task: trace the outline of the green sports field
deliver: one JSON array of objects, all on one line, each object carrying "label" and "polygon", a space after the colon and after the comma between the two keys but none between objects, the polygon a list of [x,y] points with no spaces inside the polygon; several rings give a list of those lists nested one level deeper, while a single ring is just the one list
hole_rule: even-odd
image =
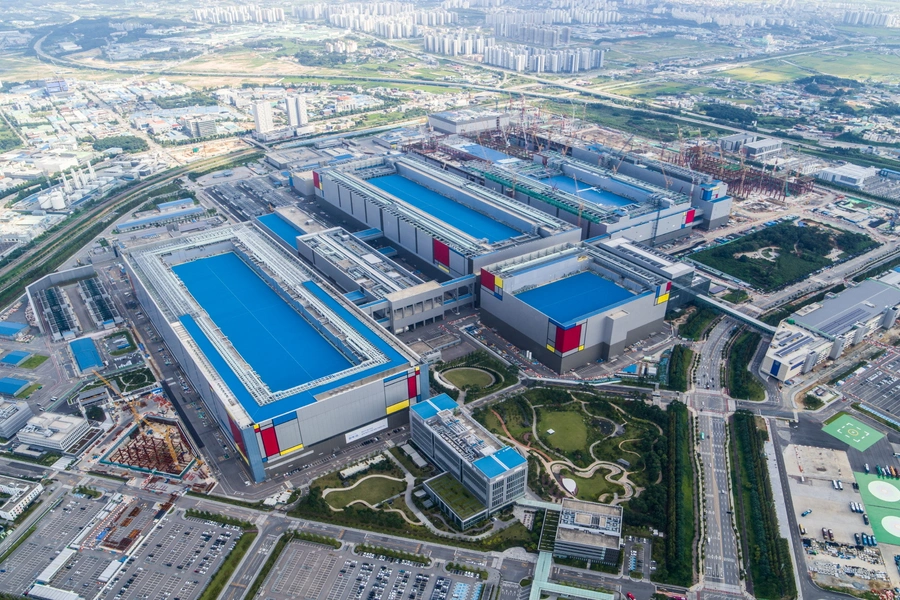
[{"label": "green sports field", "polygon": [[884,477],[879,477],[875,474],[854,473],[874,535],[879,542],[895,545],[900,545],[900,480]]},{"label": "green sports field", "polygon": [[884,435],[854,418],[847,415],[841,415],[822,428],[825,432],[846,443],[856,450],[865,451],[885,436]]}]

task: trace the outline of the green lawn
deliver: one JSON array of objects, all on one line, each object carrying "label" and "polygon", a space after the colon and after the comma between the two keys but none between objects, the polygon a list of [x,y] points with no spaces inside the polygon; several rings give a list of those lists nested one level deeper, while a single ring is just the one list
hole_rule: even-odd
[{"label": "green lawn", "polygon": [[448,370],[442,373],[443,377],[458,388],[462,388],[468,386],[488,387],[494,382],[494,377],[486,371],[476,368],[463,367]]},{"label": "green lawn", "polygon": [[330,492],[324,499],[335,508],[343,508],[352,502],[358,500],[366,501],[373,506],[382,501],[403,492],[406,488],[406,483],[392,480],[385,477],[376,475],[364,481],[352,489]]},{"label": "green lawn", "polygon": [[26,359],[23,363],[19,365],[20,368],[31,369],[36,368],[45,362],[49,357],[45,355],[39,355],[35,354]]},{"label": "green lawn", "polygon": [[465,519],[474,515],[484,509],[484,505],[459,482],[447,473],[445,473],[440,476],[426,483],[427,485],[445,501],[461,518]]},{"label": "green lawn", "polygon": [[776,84],[790,82],[797,79],[811,74],[801,69],[777,60],[774,60],[769,62],[759,63],[752,66],[741,67],[721,72],[721,75],[746,82],[765,84]]},{"label": "green lawn", "polygon": [[34,392],[42,387],[41,383],[35,382],[16,395],[16,397],[21,398],[27,398]]},{"label": "green lawn", "polygon": [[[552,448],[558,448],[565,452],[580,450],[586,451],[588,444],[588,429],[585,423],[585,416],[583,412],[570,410],[554,411],[539,409],[538,414],[538,432],[542,439]],[[553,430],[554,434],[549,434],[547,430]]]},{"label": "green lawn", "polygon": [[[592,477],[588,478],[579,477],[569,472],[564,472],[563,476],[573,479],[576,483],[577,487],[577,492],[576,497],[581,500],[597,502],[602,495],[607,494],[619,493],[620,495],[624,493],[624,487],[611,483],[604,478],[610,472],[600,468]],[[612,498],[608,497],[604,499],[608,501]]]}]

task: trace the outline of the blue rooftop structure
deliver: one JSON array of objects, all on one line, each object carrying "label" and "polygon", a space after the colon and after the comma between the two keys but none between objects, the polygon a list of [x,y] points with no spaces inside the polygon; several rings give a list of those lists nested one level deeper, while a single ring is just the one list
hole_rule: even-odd
[{"label": "blue rooftop structure", "polygon": [[176,208],[192,206],[194,204],[194,200],[191,198],[185,198],[161,203],[156,206],[159,211],[164,211],[171,210]]},{"label": "blue rooftop structure", "polygon": [[104,365],[94,342],[92,338],[82,338],[70,342],[69,346],[76,361],[78,367],[81,372],[86,372],[93,368],[102,368]]},{"label": "blue rooftop structure", "polygon": [[10,352],[0,360],[0,363],[17,366],[26,360],[32,353],[25,351],[13,351]]},{"label": "blue rooftop structure", "polygon": [[297,246],[296,237],[307,233],[276,213],[270,213],[257,217],[258,221],[267,229],[273,233],[291,247],[296,250]]},{"label": "blue rooftop structure", "polygon": [[502,241],[523,234],[515,229],[452,199],[442,195],[398,174],[393,174],[369,179],[369,183],[409,204],[430,214],[457,229],[477,239],[486,239],[491,243]]},{"label": "blue rooftop structure", "polygon": [[621,207],[627,206],[635,203],[635,202],[617,194],[604,190],[596,188],[584,182],[578,182],[571,177],[564,175],[558,175],[540,180],[541,182],[551,186],[562,191],[577,195],[578,197],[593,203],[604,206]]},{"label": "blue rooftop structure", "polygon": [[410,408],[426,420],[436,415],[443,410],[453,410],[459,407],[457,403],[446,394],[441,394],[418,403]]},{"label": "blue rooftop structure", "polygon": [[634,295],[629,291],[591,271],[583,271],[577,274],[529,290],[515,297],[536,309],[561,325],[565,325],[594,313],[611,308],[617,304],[631,299]]},{"label": "blue rooftop structure", "polygon": [[5,337],[13,337],[20,332],[28,327],[27,324],[10,321],[0,321],[0,336]]},{"label": "blue rooftop structure", "polygon": [[[237,255],[229,252],[177,265],[172,269],[216,325],[272,391],[288,389],[349,368],[353,364],[337,346],[337,341],[328,339],[270,287]],[[331,381],[265,405],[259,405],[224,360],[190,315],[183,315],[178,318],[253,420],[259,422],[316,402],[315,396],[383,370],[409,364],[403,356],[314,283],[308,281],[302,285],[389,358],[388,363]]]},{"label": "blue rooftop structure", "polygon": [[451,147],[464,151],[469,154],[494,163],[499,163],[519,160],[504,153],[483,146],[475,143],[468,143],[466,144],[459,144]]},{"label": "blue rooftop structure", "polygon": [[171,211],[120,223],[117,227],[120,231],[127,231],[138,228],[165,222],[180,220],[205,213],[206,209],[201,206],[193,206],[186,209]]},{"label": "blue rooftop structure", "polygon": [[8,377],[0,378],[0,393],[5,394],[10,396],[14,396],[26,388],[31,383],[27,380],[19,379]]},{"label": "blue rooftop structure", "polygon": [[526,459],[521,456],[515,449],[507,446],[491,455],[476,460],[473,464],[477,468],[489,478],[493,478],[525,463]]}]

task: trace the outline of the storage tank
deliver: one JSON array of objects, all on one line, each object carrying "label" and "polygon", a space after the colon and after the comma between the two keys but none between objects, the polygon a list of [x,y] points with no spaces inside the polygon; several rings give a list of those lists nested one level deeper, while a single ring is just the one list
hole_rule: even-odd
[{"label": "storage tank", "polygon": [[51,197],[51,204],[52,208],[56,210],[60,210],[65,209],[66,205],[66,200],[62,193],[56,192]]},{"label": "storage tank", "polygon": [[51,199],[49,194],[46,194],[39,197],[39,205],[41,209],[50,209],[52,206]]}]

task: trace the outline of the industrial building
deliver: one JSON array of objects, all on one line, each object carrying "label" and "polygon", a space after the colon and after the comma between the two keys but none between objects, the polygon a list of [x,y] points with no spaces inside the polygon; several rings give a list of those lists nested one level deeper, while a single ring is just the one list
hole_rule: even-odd
[{"label": "industrial building", "polygon": [[771,138],[764,138],[742,144],[741,150],[748,159],[760,162],[763,162],[771,158],[779,155],[782,151],[783,141]]},{"label": "industrial building", "polygon": [[324,204],[342,212],[368,227],[380,230],[385,238],[421,261],[453,278],[474,274],[484,265],[557,244],[581,239],[578,227],[451,173],[441,170],[414,156],[401,155],[367,159],[313,172],[316,195]]},{"label": "industrial building", "polygon": [[489,111],[480,111],[464,109],[460,110],[435,113],[428,116],[428,126],[439,133],[455,134],[476,133],[489,130],[503,128],[509,125],[510,119],[508,113]]},{"label": "industrial building", "polygon": [[30,418],[25,426],[18,432],[17,437],[20,443],[30,446],[67,453],[81,441],[89,431],[89,424],[87,420],[79,416],[45,412]]},{"label": "industrial building", "polygon": [[816,173],[816,177],[821,180],[834,183],[861,190],[876,180],[879,175],[879,170],[874,167],[865,167],[849,163],[824,169]]},{"label": "industrial building", "polygon": [[622,541],[623,507],[615,505],[609,505],[566,498],[562,502],[554,544],[553,553],[554,557],[579,559],[612,566],[617,565]]},{"label": "industrial building", "polygon": [[432,500],[464,530],[525,496],[527,475],[527,461],[513,448],[502,443],[473,419],[445,393],[413,406],[410,412],[410,436],[416,447],[445,472],[424,482],[424,486]]},{"label": "industrial building", "polygon": [[89,314],[97,329],[111,329],[123,324],[123,319],[101,280],[97,276],[78,281],[78,290],[84,304],[87,308]]},{"label": "industrial building", "polygon": [[340,227],[298,237],[299,254],[308,261],[322,274],[345,293],[345,297],[390,331],[398,334],[411,327],[432,322],[450,313],[475,303],[476,277],[469,276],[441,283],[423,280],[389,258],[395,251],[391,248],[376,250],[355,235]]},{"label": "industrial building", "polygon": [[45,488],[39,483],[15,478],[0,474],[0,490],[6,497],[0,498],[0,518],[9,521],[13,521],[27,509],[40,495]]},{"label": "industrial building", "polygon": [[25,402],[10,400],[0,400],[0,437],[7,439],[11,439],[28,421],[34,414],[29,405]]},{"label": "industrial building", "polygon": [[116,230],[120,233],[126,233],[149,227],[155,227],[172,223],[176,223],[188,221],[198,218],[206,213],[206,209],[199,205],[193,205],[188,207],[171,210],[158,211],[138,218],[121,222],[116,226]]},{"label": "industrial building", "polygon": [[246,462],[253,479],[260,482],[273,473],[284,473],[386,429],[407,423],[406,409],[428,391],[427,367],[416,356],[345,298],[328,293],[326,283],[282,245],[250,224],[241,224],[138,247],[122,256],[140,302],[213,417]]},{"label": "industrial building", "polygon": [[480,301],[483,323],[496,329],[502,336],[559,373],[599,360],[607,360],[622,353],[624,348],[662,329],[672,285],[671,280],[622,257],[627,248],[579,243],[558,246],[485,267],[480,274]]},{"label": "industrial building", "polygon": [[868,279],[835,295],[830,295],[820,302],[805,306],[780,323],[767,350],[761,366],[761,372],[783,381],[808,372],[827,359],[837,359],[849,348],[854,346],[879,329],[889,329],[895,325],[900,309],[900,272],[892,271],[876,279]]}]

